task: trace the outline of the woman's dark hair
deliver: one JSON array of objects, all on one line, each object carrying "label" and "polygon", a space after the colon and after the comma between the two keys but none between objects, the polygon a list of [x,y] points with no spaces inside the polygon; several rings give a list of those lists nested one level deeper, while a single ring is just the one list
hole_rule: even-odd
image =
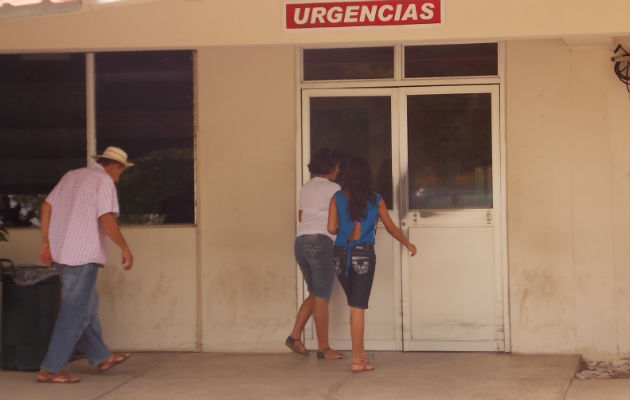
[{"label": "woman's dark hair", "polygon": [[357,221],[365,217],[367,208],[368,201],[374,204],[376,203],[376,196],[372,189],[373,183],[371,170],[366,160],[362,158],[355,158],[346,163],[343,181],[342,188],[349,195],[348,212],[352,220]]},{"label": "woman's dark hair", "polygon": [[326,148],[322,148],[313,154],[310,161],[308,165],[309,170],[312,174],[323,175],[330,173],[335,167],[339,162],[339,156],[335,153]]}]

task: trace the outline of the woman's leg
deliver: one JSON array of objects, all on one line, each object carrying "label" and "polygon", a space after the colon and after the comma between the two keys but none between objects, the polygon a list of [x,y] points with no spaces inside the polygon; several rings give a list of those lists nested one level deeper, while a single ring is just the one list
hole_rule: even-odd
[{"label": "woman's leg", "polygon": [[323,351],[329,348],[328,332],[329,328],[329,300],[317,297],[314,297],[314,303],[313,316],[315,324],[318,343],[318,347],[319,351]]},{"label": "woman's leg", "polygon": [[350,323],[352,343],[352,359],[353,363],[360,363],[362,359],[366,357],[364,345],[364,309],[354,307],[350,307]]},{"label": "woman's leg", "polygon": [[293,329],[290,335],[292,338],[297,340],[301,338],[304,327],[310,317],[313,313],[315,302],[315,297],[309,294],[300,307],[297,314]]}]

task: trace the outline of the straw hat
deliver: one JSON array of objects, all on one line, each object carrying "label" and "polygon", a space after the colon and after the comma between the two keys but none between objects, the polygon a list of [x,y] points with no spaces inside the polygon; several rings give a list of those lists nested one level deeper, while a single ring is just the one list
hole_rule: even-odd
[{"label": "straw hat", "polygon": [[133,163],[127,161],[127,153],[123,150],[118,147],[110,146],[105,149],[102,155],[96,155],[92,157],[95,159],[104,158],[116,161],[120,163],[126,167],[130,167],[134,165]]}]

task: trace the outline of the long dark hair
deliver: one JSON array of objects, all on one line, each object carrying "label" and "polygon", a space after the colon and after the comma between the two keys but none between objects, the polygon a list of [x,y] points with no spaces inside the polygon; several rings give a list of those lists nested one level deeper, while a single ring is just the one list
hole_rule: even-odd
[{"label": "long dark hair", "polygon": [[342,187],[349,197],[348,208],[348,212],[352,220],[357,221],[365,217],[368,203],[368,201],[374,204],[376,203],[376,196],[372,189],[373,187],[373,182],[371,170],[366,160],[362,158],[354,158],[348,162],[345,168]]}]

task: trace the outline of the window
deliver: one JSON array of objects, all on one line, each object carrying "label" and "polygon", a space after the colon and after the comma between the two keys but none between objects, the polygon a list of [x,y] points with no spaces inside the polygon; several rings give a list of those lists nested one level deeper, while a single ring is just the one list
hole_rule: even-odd
[{"label": "window", "polygon": [[370,79],[392,79],[394,75],[394,47],[368,47],[366,48],[344,48],[322,49],[305,49],[303,55],[304,81],[325,80]]},{"label": "window", "polygon": [[439,45],[423,46],[405,46],[404,55],[405,78],[436,77],[461,76],[493,76],[498,74],[498,51],[496,43],[484,43],[480,44]]},{"label": "window", "polygon": [[110,144],[126,149],[130,158],[136,165],[126,171],[119,184],[119,199],[121,206],[120,220],[124,223],[194,223],[194,158],[192,53],[188,51],[161,51],[157,52],[130,52],[98,53],[95,58],[96,72],[96,119],[97,145],[99,154]]},{"label": "window", "polygon": [[[96,97],[96,142],[99,155],[108,145],[123,147],[136,165],[124,174],[118,187],[122,223],[133,224],[194,223],[194,152],[192,51],[161,51],[155,52],[100,53],[95,54]],[[82,54],[39,54],[35,55],[0,55],[0,153],[0,216],[8,227],[38,225],[40,203],[67,170],[84,167],[87,159],[86,106],[86,56]]]},{"label": "window", "polygon": [[[374,189],[382,195],[389,208],[393,207],[391,143],[391,98],[387,96],[362,96],[360,97],[311,97],[310,102],[310,123],[311,149],[313,153],[324,146],[340,153],[341,164],[342,168],[352,157],[364,157],[371,166],[374,182]],[[338,176],[339,181],[343,175],[343,171]]]},{"label": "window", "polygon": [[493,208],[492,187],[492,114],[491,95],[486,93],[412,95],[407,98],[409,180],[410,184],[408,203],[410,209],[459,209]]},{"label": "window", "polygon": [[44,197],[67,170],[85,166],[86,158],[85,83],[85,56],[81,54],[39,54],[35,55],[0,55],[0,143],[0,215],[6,226],[29,226],[39,218],[39,206]]}]

